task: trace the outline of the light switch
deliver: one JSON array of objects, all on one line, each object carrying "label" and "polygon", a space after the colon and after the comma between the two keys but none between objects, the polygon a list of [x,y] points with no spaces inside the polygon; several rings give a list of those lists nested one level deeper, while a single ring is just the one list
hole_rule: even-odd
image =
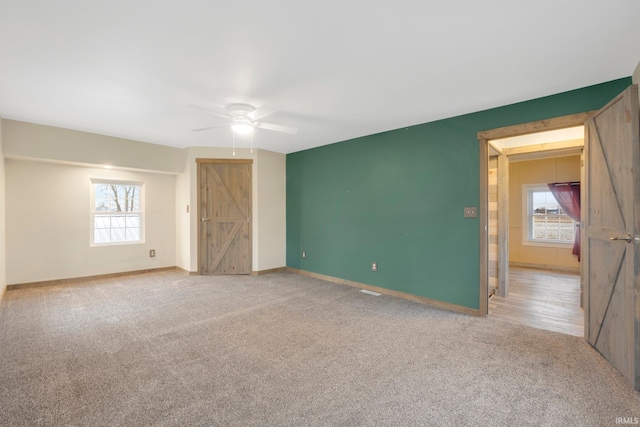
[{"label": "light switch", "polygon": [[477,208],[475,207],[464,207],[464,218],[476,218],[477,216]]}]

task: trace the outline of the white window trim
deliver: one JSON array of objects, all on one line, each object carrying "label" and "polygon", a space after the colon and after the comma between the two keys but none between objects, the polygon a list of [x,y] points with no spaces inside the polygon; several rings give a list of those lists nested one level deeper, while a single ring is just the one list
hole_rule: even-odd
[{"label": "white window trim", "polygon": [[573,248],[574,242],[565,241],[532,239],[530,236],[531,226],[529,222],[529,212],[531,200],[530,194],[531,190],[550,191],[547,184],[522,184],[522,245],[525,246],[550,247],[555,248]]},{"label": "white window trim", "polygon": [[[118,246],[125,245],[133,245],[145,243],[145,194],[144,183],[137,181],[115,180],[110,179],[90,178],[90,232],[89,236],[90,242],[90,247]],[[94,216],[97,214],[104,214],[104,212],[95,212],[95,193],[94,184],[107,184],[130,185],[135,185],[140,187],[139,198],[139,203],[140,211],[138,213],[140,217],[140,240],[134,241],[95,243],[94,240],[94,229],[95,221]]]}]

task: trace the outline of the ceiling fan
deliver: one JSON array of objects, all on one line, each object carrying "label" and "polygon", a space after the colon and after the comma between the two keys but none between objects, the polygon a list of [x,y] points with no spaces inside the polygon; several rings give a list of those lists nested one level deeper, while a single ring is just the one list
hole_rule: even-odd
[{"label": "ceiling fan", "polygon": [[230,126],[234,133],[240,135],[246,135],[250,134],[256,129],[263,129],[290,134],[295,134],[299,131],[297,128],[263,122],[262,119],[276,112],[276,110],[266,105],[258,108],[248,104],[236,103],[238,104],[231,104],[226,107],[228,114],[223,114],[195,105],[190,105],[190,107],[201,109],[213,115],[227,119],[229,123],[220,124],[191,130],[195,132],[204,131],[217,128]]}]

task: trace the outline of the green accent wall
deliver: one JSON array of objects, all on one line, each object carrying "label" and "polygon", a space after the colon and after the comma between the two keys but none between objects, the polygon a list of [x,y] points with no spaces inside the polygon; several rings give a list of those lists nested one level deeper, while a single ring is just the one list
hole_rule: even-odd
[{"label": "green accent wall", "polygon": [[[479,205],[479,144],[476,132],[598,109],[631,84],[631,77],[618,80],[529,101],[350,140],[287,155],[287,266],[298,269],[368,284],[475,309],[479,309],[479,219],[463,219],[463,207]],[[379,272],[371,272],[371,261],[378,261]],[[305,250],[307,258],[300,257]]]}]

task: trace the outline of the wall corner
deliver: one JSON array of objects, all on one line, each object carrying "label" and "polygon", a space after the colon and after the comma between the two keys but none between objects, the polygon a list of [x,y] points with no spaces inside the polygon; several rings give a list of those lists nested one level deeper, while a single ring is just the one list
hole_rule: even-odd
[{"label": "wall corner", "polygon": [[632,82],[633,84],[637,84],[638,86],[639,96],[640,94],[640,62],[639,62],[634,71],[632,77]]},{"label": "wall corner", "polygon": [[6,213],[5,204],[6,198],[4,152],[3,145],[2,118],[0,116],[0,302],[6,290]]}]

